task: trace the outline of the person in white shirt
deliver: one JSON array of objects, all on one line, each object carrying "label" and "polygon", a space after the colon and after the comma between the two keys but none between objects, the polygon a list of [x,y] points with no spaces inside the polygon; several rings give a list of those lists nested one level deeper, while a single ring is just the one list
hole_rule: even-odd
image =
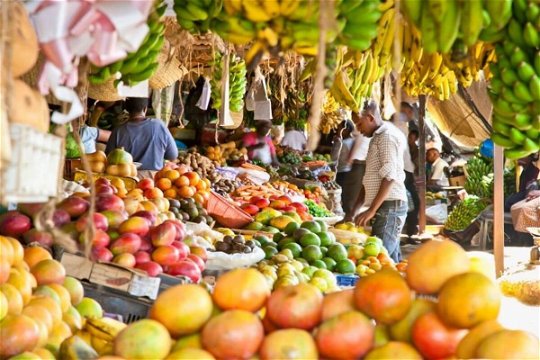
[{"label": "person in white shirt", "polygon": [[299,151],[304,151],[306,147],[307,141],[306,135],[299,129],[292,127],[288,127],[288,128],[281,142],[281,146],[286,146],[292,149]]},{"label": "person in white shirt", "polygon": [[449,181],[445,169],[449,167],[449,164],[440,157],[441,149],[436,143],[431,143],[426,145],[426,160],[430,166],[428,171],[427,184],[428,187],[440,190],[441,187],[449,186]]},{"label": "person in white shirt", "polygon": [[[373,101],[367,101],[361,113],[353,113],[353,119],[358,130],[365,136],[371,139],[366,159],[366,171],[358,198],[352,211],[346,215],[346,221],[354,219],[357,225],[366,226],[373,220],[371,234],[380,238],[390,257],[396,262],[401,261],[401,255],[399,235],[402,231],[407,213],[407,197],[404,182],[405,178],[403,154],[405,150],[406,138],[396,127],[382,120],[378,104]],[[366,210],[357,215],[355,214],[363,205],[368,206]]]},{"label": "person in white shirt", "polygon": [[354,130],[354,125],[351,120],[344,120],[339,126],[334,137],[332,146],[331,157],[334,162],[336,162],[336,181],[342,188],[341,199],[342,207],[345,212],[350,211],[353,204],[351,191],[353,191],[359,186],[351,186],[350,180],[352,165],[349,160],[351,151],[354,145],[355,140],[352,134]]}]

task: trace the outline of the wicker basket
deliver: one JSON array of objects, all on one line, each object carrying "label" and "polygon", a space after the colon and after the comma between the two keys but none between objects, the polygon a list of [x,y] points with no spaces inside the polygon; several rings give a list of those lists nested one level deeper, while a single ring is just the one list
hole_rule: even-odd
[{"label": "wicker basket", "polygon": [[112,77],[105,82],[101,84],[96,85],[92,84],[89,85],[88,93],[88,97],[93,99],[102,101],[113,102],[124,99],[118,94],[118,90],[114,86],[114,77]]},{"label": "wicker basket", "polygon": [[156,72],[149,80],[149,86],[153,89],[161,89],[170,86],[183,77],[188,72],[181,64],[177,57],[176,50],[167,41],[158,57],[159,66]]}]

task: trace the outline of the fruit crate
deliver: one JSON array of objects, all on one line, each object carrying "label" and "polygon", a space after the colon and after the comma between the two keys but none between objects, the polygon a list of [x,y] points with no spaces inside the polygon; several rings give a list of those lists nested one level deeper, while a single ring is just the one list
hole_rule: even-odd
[{"label": "fruit crate", "polygon": [[228,201],[220,195],[212,191],[208,200],[206,208],[209,215],[213,217],[220,224],[225,227],[232,228],[242,228],[253,221],[253,217],[237,206]]},{"label": "fruit crate", "polygon": [[152,302],[145,299],[132,296],[124,292],[118,291],[117,290],[83,281],[84,295],[99,302],[106,313],[121,315],[123,322],[128,324],[147,317]]},{"label": "fruit crate", "polygon": [[336,277],[337,285],[341,287],[354,287],[360,278],[360,277],[356,275],[352,275],[336,274]]}]

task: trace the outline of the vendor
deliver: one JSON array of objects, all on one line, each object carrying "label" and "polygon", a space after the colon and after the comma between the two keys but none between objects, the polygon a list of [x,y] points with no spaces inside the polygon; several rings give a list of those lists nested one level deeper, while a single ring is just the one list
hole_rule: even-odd
[{"label": "vendor", "polygon": [[256,120],[256,131],[245,134],[242,140],[243,146],[247,148],[248,152],[248,156],[250,160],[256,160],[260,161],[264,164],[268,164],[279,165],[279,161],[277,159],[275,147],[269,134],[272,126],[271,122],[266,120]]},{"label": "vendor", "polygon": [[295,122],[293,125],[288,125],[284,136],[281,142],[281,146],[285,146],[298,151],[304,151],[306,147],[307,143],[307,139],[305,133],[299,127]]},{"label": "vendor", "polygon": [[523,200],[527,197],[528,192],[527,187],[536,180],[540,178],[540,153],[536,153],[528,156],[524,158],[518,160],[518,165],[524,168],[519,179],[519,188],[517,193],[509,195],[505,202],[505,211],[510,211],[510,208],[516,203]]},{"label": "vendor", "polygon": [[351,162],[349,160],[351,151],[355,141],[353,134],[354,128],[354,123],[350,120],[345,120],[338,127],[333,143],[331,155],[332,161],[336,162],[336,182],[342,187],[341,200],[344,212],[350,214],[356,198],[352,196],[351,192],[355,190],[358,186],[358,184],[354,184],[348,181],[352,166]]},{"label": "vendor", "polygon": [[449,186],[449,181],[447,176],[446,171],[449,166],[447,162],[442,159],[440,155],[441,151],[440,147],[436,143],[431,143],[426,145],[426,160],[429,165],[427,173],[427,187],[438,191],[442,187]]}]

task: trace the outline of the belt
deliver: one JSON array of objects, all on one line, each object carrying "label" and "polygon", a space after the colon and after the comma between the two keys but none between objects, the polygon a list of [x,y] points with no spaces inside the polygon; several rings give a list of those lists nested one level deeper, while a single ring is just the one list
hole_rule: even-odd
[{"label": "belt", "polygon": [[366,164],[366,161],[364,160],[353,160],[353,164],[357,164],[364,165]]},{"label": "belt", "polygon": [[393,205],[397,206],[401,206],[407,204],[407,202],[402,200],[387,200],[382,203],[384,204]]}]

